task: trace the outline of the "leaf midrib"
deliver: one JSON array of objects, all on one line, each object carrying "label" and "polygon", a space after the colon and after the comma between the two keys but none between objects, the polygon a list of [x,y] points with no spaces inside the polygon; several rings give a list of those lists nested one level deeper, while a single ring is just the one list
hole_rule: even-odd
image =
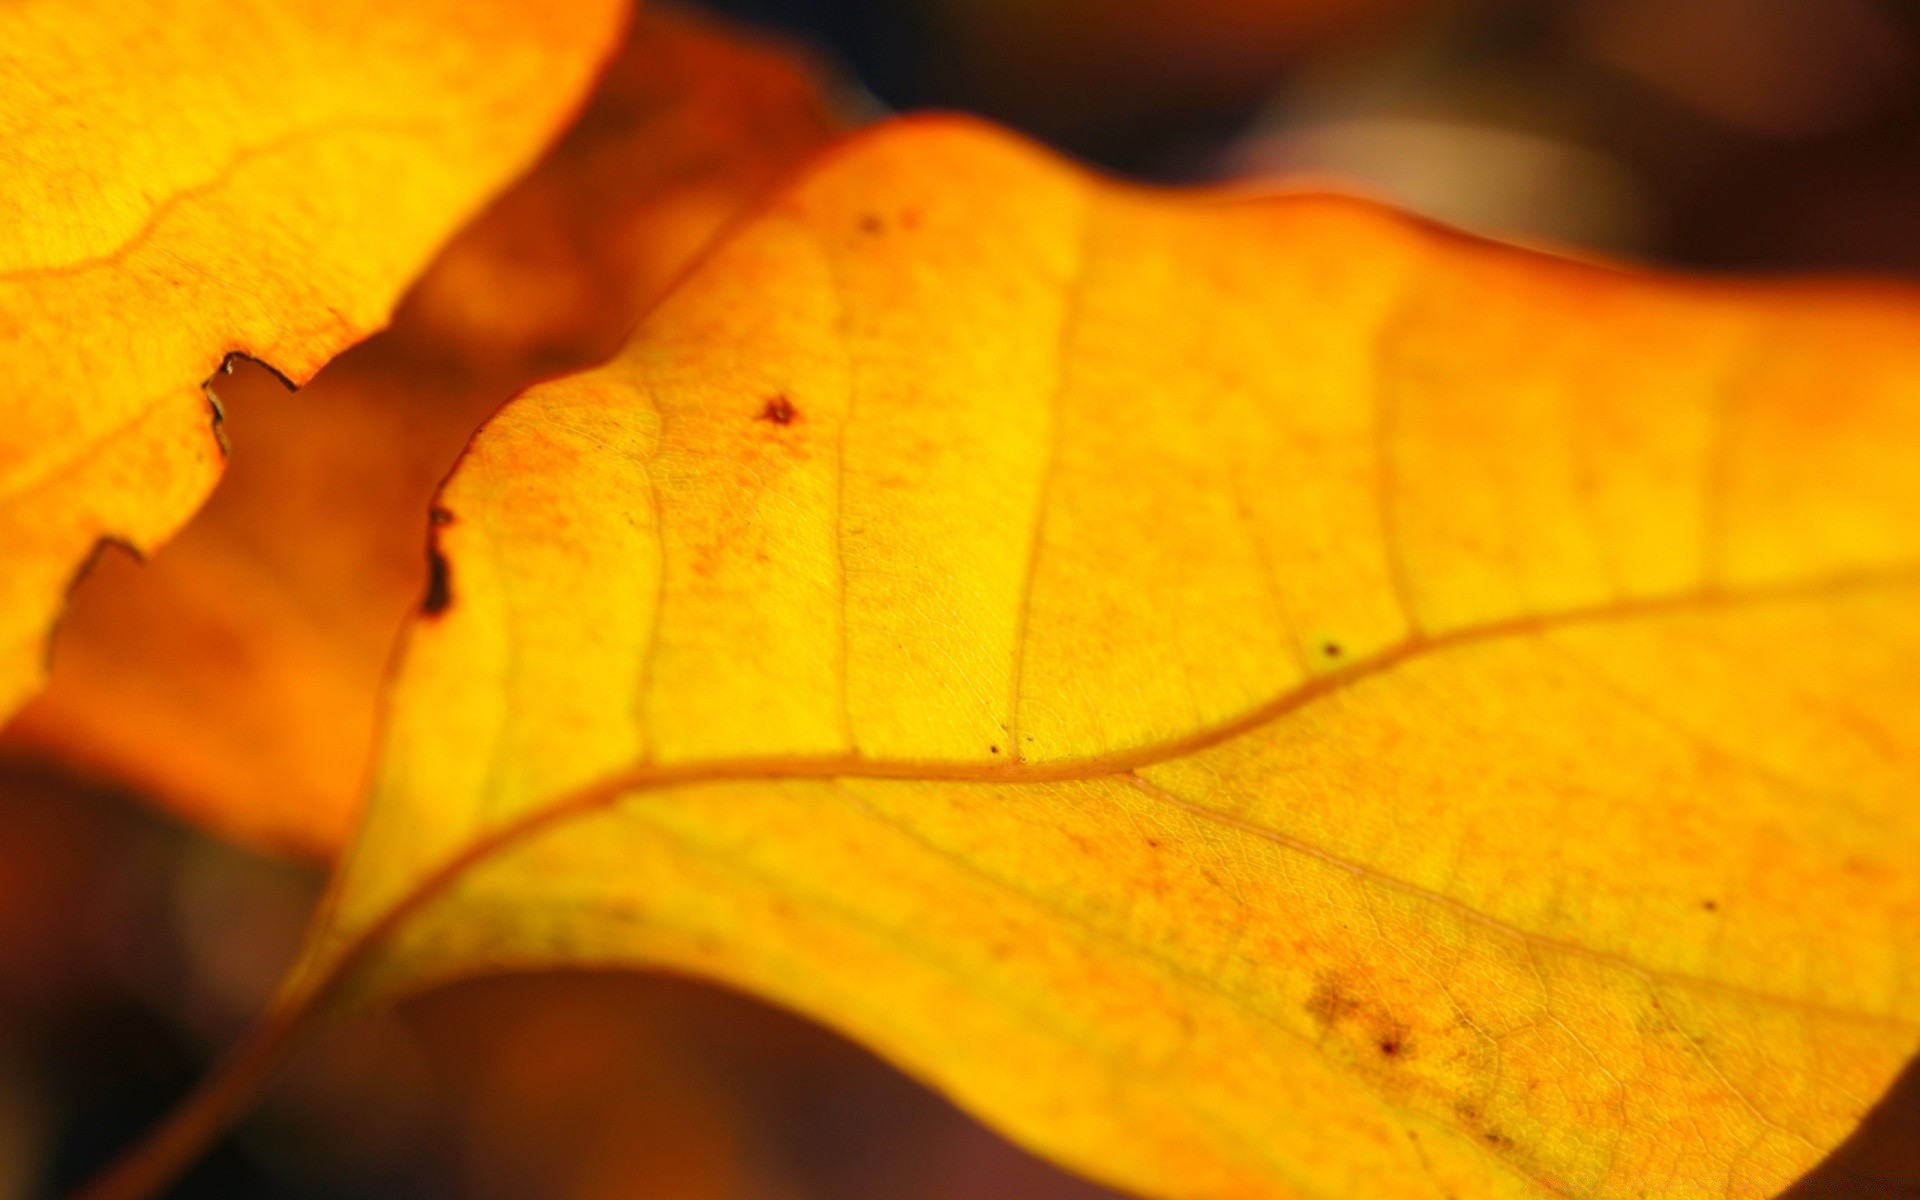
[{"label": "leaf midrib", "polygon": [[[1818,578],[1742,588],[1707,587],[1658,597],[1620,599],[1543,614],[1529,614],[1433,634],[1416,633],[1376,653],[1310,679],[1239,716],[1180,737],[1112,753],[1037,762],[871,759],[858,755],[765,757],[666,763],[640,763],[576,789],[477,838],[420,879],[359,932],[348,935],[328,961],[318,963],[304,998],[317,998],[342,981],[398,927],[472,868],[557,823],[606,808],[635,793],[722,782],[857,779],[898,781],[1036,785],[1135,776],[1140,770],[1201,752],[1251,732],[1368,680],[1443,651],[1580,627],[1920,587],[1920,562],[1904,564],[1834,573]],[[1476,922],[1544,946],[1616,966],[1645,979],[1676,983],[1831,1018],[1909,1030],[1920,1029],[1920,1020],[1888,1013],[1867,1012],[1685,973],[1653,969],[1609,952],[1511,925],[1460,900],[1318,851],[1344,868],[1467,914]],[[316,935],[329,932],[349,872],[341,872],[316,917]],[[1253,826],[1246,831],[1275,841],[1282,835]],[[1304,845],[1287,838],[1277,843],[1304,853]]]}]

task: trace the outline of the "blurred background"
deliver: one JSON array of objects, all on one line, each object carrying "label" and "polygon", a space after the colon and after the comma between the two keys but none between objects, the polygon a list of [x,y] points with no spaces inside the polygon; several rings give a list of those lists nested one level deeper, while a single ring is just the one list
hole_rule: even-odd
[{"label": "blurred background", "polygon": [[887,108],[956,107],[982,113],[1119,172],[1165,181],[1297,181],[1303,176],[1336,182],[1474,229],[1524,239],[1581,245],[1635,258],[1725,270],[1913,270],[1920,262],[1920,112],[1915,92],[1920,6],[1904,0],[715,0],[714,9],[795,33],[829,52]]},{"label": "blurred background", "polygon": [[[928,106],[968,108],[1116,172],[1157,181],[1342,186],[1496,236],[1653,262],[1733,272],[1920,270],[1920,6],[1894,0],[714,0],[716,13],[800,40],[847,81],[854,108],[868,115]],[[333,1030],[303,1054],[264,1108],[174,1192],[181,1198],[611,1200],[615,1197],[1080,1200],[1108,1194],[1029,1157],[866,1053],[801,1020],[689,981],[583,973],[471,981]],[[227,847],[158,816],[132,796],[18,764],[0,773],[0,1200],[60,1195],[133,1139],[191,1084],[261,1005],[293,951],[320,873]],[[1876,1121],[1882,1142],[1920,1154],[1911,1086]]]}]

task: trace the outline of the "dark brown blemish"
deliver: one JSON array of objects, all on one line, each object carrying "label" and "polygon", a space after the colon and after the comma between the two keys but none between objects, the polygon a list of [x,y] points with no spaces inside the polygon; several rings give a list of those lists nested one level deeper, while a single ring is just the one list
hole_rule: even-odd
[{"label": "dark brown blemish", "polygon": [[1321,648],[1322,652],[1327,658],[1334,659],[1341,657],[1343,650],[1341,646],[1337,642],[1329,641],[1324,643]]},{"label": "dark brown blemish", "polygon": [[[245,350],[229,349],[224,355],[216,373],[217,376],[232,376],[241,364],[251,364],[266,371],[288,392],[298,391],[298,385],[286,374],[271,363]],[[214,377],[210,377],[201,385],[208,388],[214,383]]]},{"label": "dark brown blemish", "polygon": [[871,235],[877,235],[885,231],[885,223],[878,214],[868,213],[862,215],[859,221],[859,227],[862,232]]},{"label": "dark brown blemish", "polygon": [[230,348],[224,354],[214,373],[201,382],[201,392],[209,407],[211,432],[223,458],[231,455],[232,449],[226,426],[227,416],[225,404],[219,396],[217,382],[221,377],[231,377],[242,364],[250,364],[265,371],[288,392],[297,391],[297,385],[285,374],[272,364],[255,357],[245,350]]},{"label": "dark brown blemish", "polygon": [[429,517],[431,525],[435,527],[444,527],[453,523],[454,517],[452,513],[443,507],[436,505],[430,509]]},{"label": "dark brown blemish", "polygon": [[1162,842],[1158,839],[1149,837],[1145,839],[1147,846],[1154,849],[1161,848]]},{"label": "dark brown blemish", "polygon": [[996,745],[990,745],[989,749],[991,754],[1000,754],[1000,748]]},{"label": "dark brown blemish", "polygon": [[1701,902],[1701,908],[1708,913],[1717,913],[1719,910],[1719,905],[1717,901],[1712,899],[1708,899]]},{"label": "dark brown blemish", "polygon": [[429,576],[427,588],[421,604],[421,612],[428,616],[437,616],[446,610],[451,604],[450,566],[437,546],[429,546],[428,553]]},{"label": "dark brown blemish", "polygon": [[1337,973],[1329,972],[1320,975],[1304,1006],[1307,1014],[1325,1034],[1341,1030],[1358,1045],[1368,1047],[1386,1061],[1404,1061],[1414,1056],[1417,1047],[1409,1026],[1381,1005],[1356,993],[1350,980]]},{"label": "dark brown blemish", "polygon": [[1481,1107],[1472,1101],[1460,1101],[1453,1105],[1454,1114],[1466,1125],[1476,1130],[1478,1136],[1489,1145],[1499,1150],[1513,1150],[1517,1144],[1512,1138],[1498,1129],[1489,1127]]},{"label": "dark brown blemish", "polygon": [[1361,1002],[1347,991],[1337,976],[1323,975],[1306,1002],[1305,1011],[1318,1024],[1324,1028],[1336,1025],[1361,1010]]},{"label": "dark brown blemish", "polygon": [[757,419],[767,421],[780,426],[790,425],[799,415],[786,393],[780,393],[768,399]]}]

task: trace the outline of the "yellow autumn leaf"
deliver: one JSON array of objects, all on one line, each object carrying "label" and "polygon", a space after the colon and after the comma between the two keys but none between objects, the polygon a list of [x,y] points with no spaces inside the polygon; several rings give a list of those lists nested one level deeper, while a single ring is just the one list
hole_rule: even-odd
[{"label": "yellow autumn leaf", "polygon": [[7,415],[0,437],[0,717],[26,699],[44,675],[43,642],[73,575],[103,538],[148,551],[179,527],[212,489],[222,460],[202,384],[232,352],[259,357],[296,382],[385,321],[391,304],[438,243],[551,135],[616,37],[621,0],[571,0],[551,6],[436,0],[302,0],[280,3],[169,0],[133,6],[101,0],[19,0],[0,8],[0,370]]},{"label": "yellow autumn leaf", "polygon": [[72,595],[53,645],[51,674],[44,689],[4,728],[0,750],[48,759],[133,787],[192,822],[253,847],[332,861],[351,833],[365,786],[381,688],[396,635],[426,586],[423,544],[433,493],[476,427],[504,401],[540,375],[604,360],[700,249],[779,178],[840,131],[813,70],[787,50],[688,14],[643,10],[577,121],[535,168],[450,241],[400,303],[392,325],[291,396],[261,371],[219,380],[234,456],[218,490],[178,537],[143,564],[117,553],[104,557]]},{"label": "yellow autumn leaf", "polygon": [[1757,1197],[1776,1193],[1846,1137],[1920,1045],[1920,604],[1920,300],[1897,288],[1707,284],[1570,262],[1452,234],[1351,200],[1159,194],[1096,180],[1004,135],[958,120],[900,122],[848,143],[723,246],[654,313],[610,366],[532,389],[486,426],[443,493],[444,602],[416,624],[397,680],[368,819],[278,1010],[170,1138],[228,1105],[305,1012],[499,967],[615,962],[690,971],[769,996],[851,1033],[1029,1144],[1098,1179],[1163,1197]]}]

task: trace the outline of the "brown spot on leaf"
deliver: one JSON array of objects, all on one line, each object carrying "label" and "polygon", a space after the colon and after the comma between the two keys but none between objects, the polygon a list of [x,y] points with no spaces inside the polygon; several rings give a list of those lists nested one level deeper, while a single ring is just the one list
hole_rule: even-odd
[{"label": "brown spot on leaf", "polygon": [[1402,1062],[1414,1056],[1417,1046],[1413,1028],[1378,999],[1367,977],[1363,975],[1356,980],[1352,975],[1326,971],[1317,977],[1316,985],[1305,1005],[1305,1010],[1325,1035],[1340,1035],[1356,1052],[1373,1057],[1375,1061]]},{"label": "brown spot on leaf", "polygon": [[786,393],[780,393],[768,399],[757,419],[783,426],[792,424],[799,414]]},{"label": "brown spot on leaf", "polygon": [[1316,1023],[1324,1028],[1334,1027],[1361,1009],[1361,1001],[1350,993],[1337,975],[1323,974],[1317,981],[1315,989],[1306,1002],[1305,1010]]},{"label": "brown spot on leaf", "polygon": [[438,616],[450,606],[452,600],[449,563],[438,547],[430,545],[428,551],[429,578],[427,588],[421,603],[421,612],[427,616]]}]

